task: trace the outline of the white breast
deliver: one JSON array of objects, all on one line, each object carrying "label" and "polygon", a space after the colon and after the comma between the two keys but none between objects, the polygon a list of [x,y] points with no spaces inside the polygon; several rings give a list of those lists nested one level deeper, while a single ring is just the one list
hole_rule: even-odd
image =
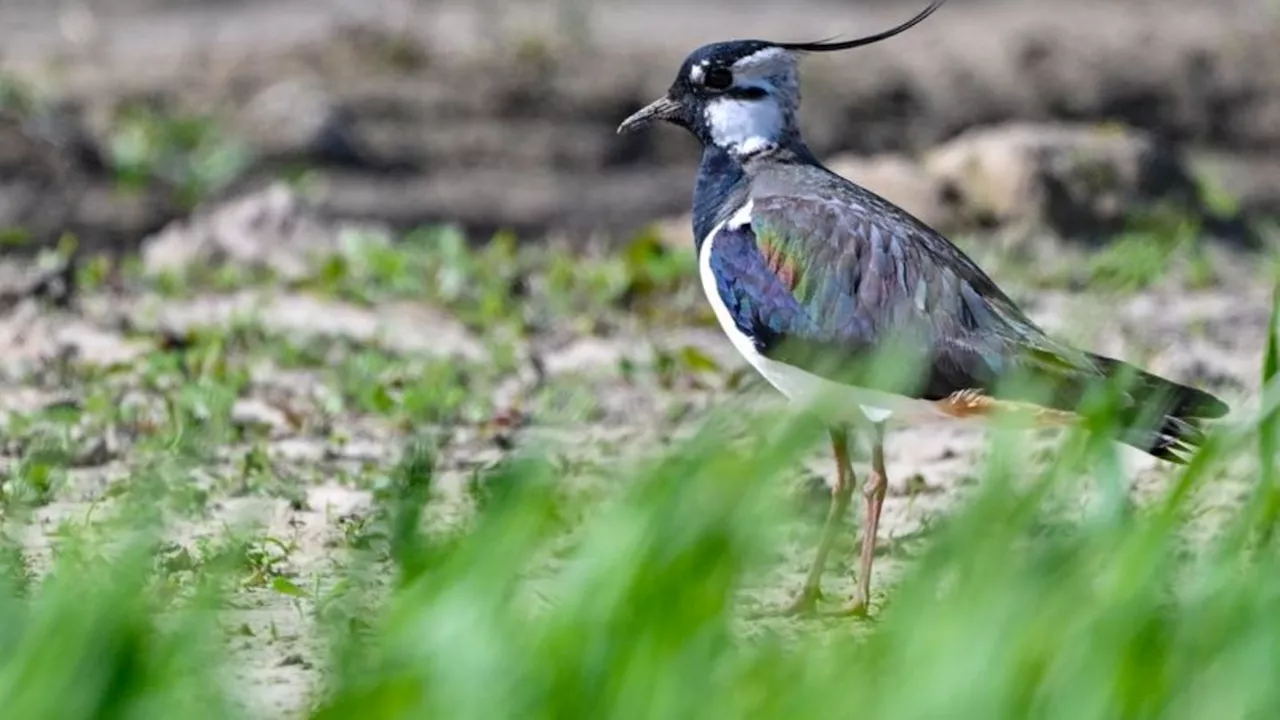
[{"label": "white breast", "polygon": [[884,422],[896,415],[901,419],[937,419],[945,416],[930,403],[888,393],[833,382],[794,366],[767,358],[757,351],[751,339],[738,329],[726,304],[720,296],[710,262],[712,249],[718,233],[723,229],[735,229],[749,224],[753,203],[749,201],[726,221],[714,227],[700,248],[699,271],[704,291],[722,328],[735,348],[769,383],[792,401],[808,406],[821,405],[826,413],[834,413],[839,421],[856,422],[866,419],[872,422]]}]

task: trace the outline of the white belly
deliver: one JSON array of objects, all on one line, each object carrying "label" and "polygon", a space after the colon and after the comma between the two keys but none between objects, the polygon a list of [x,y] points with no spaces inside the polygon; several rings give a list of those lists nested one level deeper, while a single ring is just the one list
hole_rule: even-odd
[{"label": "white belly", "polygon": [[735,348],[771,385],[792,401],[810,407],[835,420],[858,423],[864,419],[873,422],[885,422],[892,418],[905,421],[919,421],[949,418],[932,403],[894,394],[838,383],[808,372],[798,367],[767,358],[757,351],[752,340],[738,329],[726,304],[720,297],[710,262],[711,251],[718,232],[725,227],[734,228],[749,223],[752,203],[748,203],[726,222],[715,227],[702,245],[699,257],[699,272],[704,291],[722,328]]}]

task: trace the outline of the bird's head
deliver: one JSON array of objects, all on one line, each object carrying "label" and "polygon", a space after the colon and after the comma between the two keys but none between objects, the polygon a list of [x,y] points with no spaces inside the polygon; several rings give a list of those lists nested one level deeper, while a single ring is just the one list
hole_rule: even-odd
[{"label": "bird's head", "polygon": [[799,136],[797,113],[800,100],[798,60],[804,53],[837,51],[866,45],[892,37],[918,24],[940,7],[946,0],[933,0],[929,6],[908,21],[875,35],[842,42],[782,43],[759,40],[739,40],[710,44],[697,49],[686,58],[667,94],[623,120],[617,132],[624,133],[660,120],[686,128],[705,145],[715,145],[737,156],[747,156],[797,140]]}]

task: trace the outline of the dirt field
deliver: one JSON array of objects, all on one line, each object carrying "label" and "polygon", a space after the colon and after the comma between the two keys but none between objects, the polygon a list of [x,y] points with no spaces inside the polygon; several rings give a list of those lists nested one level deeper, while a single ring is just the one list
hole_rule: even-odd
[{"label": "dirt field", "polygon": [[[664,88],[687,49],[732,35],[800,38],[869,31],[909,14],[908,3],[645,3],[367,3],[354,0],[100,0],[82,5],[6,1],[0,11],[0,67],[50,98],[41,121],[0,124],[0,210],[31,231],[0,264],[0,410],[7,497],[22,496],[34,513],[22,539],[37,566],[49,560],[64,524],[87,524],[141,477],[163,477],[173,509],[171,573],[178,579],[202,546],[243,525],[249,567],[224,622],[239,661],[233,682],[254,712],[270,717],[300,713],[312,702],[322,650],[309,619],[407,440],[424,435],[440,440],[445,507],[466,507],[469,485],[486,468],[523,447],[553,448],[568,485],[604,495],[620,468],[695,427],[708,408],[731,402],[774,402],[715,328],[699,294],[689,250],[653,250],[633,239],[641,227],[685,213],[696,154],[690,141],[671,132],[615,139],[617,120]],[[1136,283],[1114,286],[1099,254],[1051,241],[1028,257],[1011,255],[995,234],[964,237],[965,245],[1044,327],[1093,350],[1143,363],[1153,371],[1218,392],[1244,414],[1258,391],[1275,268],[1265,215],[1280,208],[1273,159],[1280,159],[1280,63],[1275,8],[1262,2],[1035,2],[956,0],[933,21],[891,46],[813,62],[806,79],[806,123],[819,153],[918,155],[968,129],[1014,120],[1122,121],[1179,146],[1264,228],[1264,249],[1244,250],[1204,239]],[[888,437],[889,486],[876,588],[888,589],[933,520],[945,515],[969,489],[986,440],[981,429],[913,426]],[[120,174],[107,167],[137,106],[216,119],[190,128],[212,160],[148,176],[140,193],[119,195]],[[817,526],[806,522],[780,554],[778,576],[749,593],[748,602],[775,603],[798,586]],[[428,238],[414,246],[378,240],[436,222],[458,223],[476,241],[504,228],[521,238],[513,250]],[[257,197],[257,220],[171,225],[191,215],[190,183],[209,208],[230,197]],[[1253,468],[1244,460],[1205,497],[1205,525],[1241,501]],[[831,459],[817,451],[787,491],[820,510]],[[1142,454],[1125,452],[1138,498],[1163,487],[1171,471]],[[68,227],[85,248],[125,256],[120,263],[49,251]],[[192,459],[154,442],[183,421],[199,446]],[[293,177],[314,201],[254,193],[279,176]],[[852,533],[829,587],[847,594],[853,561]],[[193,249],[202,233],[228,243],[220,254]],[[155,238],[169,227],[173,248]]]}]

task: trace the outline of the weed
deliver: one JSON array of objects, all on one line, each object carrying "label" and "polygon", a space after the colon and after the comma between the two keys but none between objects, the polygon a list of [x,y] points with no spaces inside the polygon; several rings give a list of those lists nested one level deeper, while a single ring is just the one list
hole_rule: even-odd
[{"label": "weed", "polygon": [[209,195],[224,188],[245,171],[251,162],[251,156],[246,146],[220,130],[216,122],[210,117],[173,114],[145,106],[125,106],[117,119],[109,145],[109,157],[119,183],[126,189],[141,189],[158,182],[174,187],[179,201],[190,208]]}]

